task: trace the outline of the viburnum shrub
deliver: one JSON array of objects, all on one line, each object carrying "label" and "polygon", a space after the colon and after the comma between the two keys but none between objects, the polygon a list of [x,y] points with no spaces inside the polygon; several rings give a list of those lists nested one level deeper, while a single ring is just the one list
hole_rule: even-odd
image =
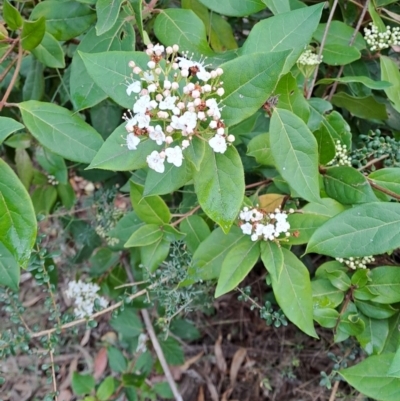
[{"label": "viburnum shrub", "polygon": [[[32,352],[38,338],[53,362],[45,366],[57,395],[57,373],[52,357],[62,346],[63,331],[85,323],[94,328],[97,318],[112,311],[111,326],[118,332],[124,353],[113,344],[106,349],[114,374],[97,383],[92,375],[75,373],[72,384],[75,394],[105,400],[125,395],[129,401],[169,393],[149,387],[145,379],[152,369],[143,360],[152,356],[145,342],[156,342],[145,306],[159,305],[158,327],[164,348],[169,364],[183,364],[183,352],[174,338],[166,338],[170,329],[197,338],[196,328],[178,317],[195,308],[212,304],[212,299],[238,289],[242,301],[250,302],[264,320],[277,328],[289,323],[318,341],[318,327],[332,329],[334,343],[353,338],[364,352],[354,367],[339,363],[332,374],[323,373],[322,383],[330,386],[331,379],[343,380],[368,397],[384,401],[398,401],[400,389],[400,186],[399,7],[394,0],[316,2],[305,0],[184,0],[180,2],[83,0],[4,1],[0,32],[0,278],[2,303],[16,327],[0,334],[0,355],[7,356],[17,352]],[[29,327],[21,316],[28,312],[17,296],[23,271],[43,289],[50,315],[45,327]],[[256,265],[265,271],[269,293],[259,302],[251,298],[246,278]],[[178,391],[170,379],[173,396],[179,400]],[[49,232],[59,235],[51,247]],[[137,316],[140,309],[146,329]],[[163,369],[169,369],[158,352]],[[66,251],[73,242],[74,255]],[[172,324],[178,318],[181,330]],[[129,363],[125,355],[134,355]]]}]

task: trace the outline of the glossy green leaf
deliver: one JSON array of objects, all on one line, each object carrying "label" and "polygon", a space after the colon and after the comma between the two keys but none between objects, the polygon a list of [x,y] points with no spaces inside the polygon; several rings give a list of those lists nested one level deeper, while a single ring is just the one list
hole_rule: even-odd
[{"label": "glossy green leaf", "polygon": [[334,328],[336,325],[340,317],[339,312],[338,312],[334,309],[328,308],[318,309],[318,308],[313,310],[313,316],[314,320],[318,322],[322,327],[329,328]]},{"label": "glossy green leaf", "polygon": [[371,356],[356,365],[346,369],[339,371],[339,374],[352,386],[362,393],[369,397],[383,401],[398,401],[399,390],[400,386],[400,378],[389,377],[387,373],[394,359],[394,354],[390,353]]},{"label": "glossy green leaf", "polygon": [[96,3],[96,9],[97,19],[96,28],[97,36],[99,36],[110,30],[113,27],[117,20],[122,2],[124,0],[98,0]]},{"label": "glossy green leaf", "polygon": [[20,268],[14,256],[6,247],[1,241],[0,243],[0,286],[4,286],[8,287],[14,291],[18,291],[19,286],[20,274]]},{"label": "glossy green leaf", "polygon": [[275,161],[275,165],[279,173],[298,194],[305,199],[311,202],[318,202],[320,198],[319,193],[318,154],[317,142],[315,138],[304,122],[298,117],[289,111],[281,109],[275,109],[272,116],[270,126],[270,138],[271,150]]},{"label": "glossy green leaf", "polygon": [[247,241],[243,241],[228,252],[223,262],[215,293],[215,297],[218,297],[236,288],[244,279],[256,263],[260,255],[260,245],[258,241],[252,241],[249,236],[246,236]]},{"label": "glossy green leaf", "polygon": [[49,174],[54,176],[59,183],[64,184],[68,184],[68,172],[66,164],[64,159],[56,154],[47,149],[41,147],[37,147],[35,154],[37,161],[44,170]]},{"label": "glossy green leaf", "polygon": [[260,0],[243,0],[239,2],[234,0],[220,0],[216,2],[212,0],[200,0],[201,3],[211,10],[223,15],[230,16],[234,16],[238,17],[253,14],[264,9],[266,5]]},{"label": "glossy green leaf", "polygon": [[329,84],[333,82],[346,83],[344,84],[351,83],[360,83],[367,87],[371,89],[378,90],[385,90],[385,89],[393,86],[393,84],[389,82],[389,80],[376,81],[366,76],[346,76],[339,78],[325,78],[318,81],[317,84]]},{"label": "glossy green leaf", "polygon": [[304,97],[302,92],[299,88],[296,80],[290,72],[280,79],[274,91],[274,95],[279,96],[278,101],[277,107],[281,109],[285,109],[290,111],[300,117],[303,121],[307,123],[309,116],[310,112],[308,103]]},{"label": "glossy green leaf", "polygon": [[79,395],[89,394],[95,386],[95,380],[92,375],[86,374],[81,374],[77,372],[73,372],[72,381],[72,383],[71,383],[74,394]]},{"label": "glossy green leaf", "polygon": [[269,241],[263,241],[260,246],[261,250],[261,259],[265,267],[271,276],[277,281],[279,280],[284,266],[284,260],[283,256],[282,249],[279,245],[273,242]]},{"label": "glossy green leaf", "polygon": [[393,266],[382,266],[371,270],[369,277],[370,281],[366,286],[374,295],[373,302],[385,304],[390,304],[400,302],[400,268]]},{"label": "glossy green leaf", "polygon": [[336,153],[335,144],[331,135],[327,127],[322,122],[320,126],[316,131],[312,132],[317,141],[318,146],[319,162],[324,165],[332,161],[335,157]]},{"label": "glossy green leaf", "polygon": [[243,166],[239,155],[237,151],[233,146],[229,147],[224,154],[215,153],[210,146],[206,146],[205,155],[199,171],[193,171],[193,178],[196,192],[200,204],[205,213],[213,220],[220,225],[224,232],[228,232],[231,226],[237,217],[241,207],[245,188]]},{"label": "glossy green leaf", "polygon": [[256,53],[248,54],[225,63],[221,67],[224,71],[224,86],[225,92],[222,99],[223,106],[222,113],[222,117],[227,126],[235,125],[254,114],[264,103],[268,97],[272,94],[277,83],[282,69],[289,52],[278,52],[276,53]]},{"label": "glossy green leaf", "polygon": [[69,160],[85,163],[90,163],[103,143],[101,136],[88,124],[68,110],[55,104],[33,101],[27,101],[19,104],[23,120],[26,126],[35,138],[43,145],[55,153]]},{"label": "glossy green leaf", "polygon": [[184,156],[191,164],[196,170],[199,170],[203,159],[205,154],[205,149],[206,145],[205,141],[204,141],[197,137],[193,137],[191,141],[190,140],[190,145],[185,150]]},{"label": "glossy green leaf", "polygon": [[25,149],[18,148],[20,149],[16,149],[15,156],[16,170],[19,177],[25,188],[29,190],[32,180],[34,172],[33,164],[29,155]]},{"label": "glossy green leaf", "polygon": [[17,9],[13,6],[10,4],[9,0],[5,0],[3,4],[3,16],[4,20],[7,24],[7,25],[11,30],[15,30],[21,27],[23,23],[23,21],[21,15]]},{"label": "glossy green leaf", "polygon": [[108,400],[110,396],[114,393],[115,386],[114,379],[112,376],[107,376],[101,383],[96,392],[96,396],[99,401],[104,401]]},{"label": "glossy green leaf", "polygon": [[347,208],[338,202],[332,199],[328,198],[323,198],[317,203],[309,203],[302,208],[303,212],[316,214],[328,217],[332,217],[342,212]]},{"label": "glossy green leaf", "polygon": [[[113,28],[106,33],[100,36],[96,35],[95,27],[92,27],[84,37],[78,46],[72,61],[70,83],[72,99],[76,108],[81,109],[91,107],[108,97],[104,89],[108,81],[107,72],[102,76],[100,76],[97,85],[89,74],[81,57],[79,52],[91,53],[95,53],[124,50],[129,51],[134,50],[135,42],[135,34],[132,26],[130,22],[126,21],[122,13]],[[118,86],[125,83],[125,77],[116,83]],[[124,68],[124,74],[126,71],[125,66],[120,66]]]},{"label": "glossy green leaf", "polygon": [[155,195],[162,195],[171,193],[182,187],[190,180],[192,175],[191,170],[187,163],[185,159],[184,159],[181,166],[177,167],[170,163],[165,163],[165,169],[164,173],[159,173],[151,169],[149,171],[147,174],[144,189],[144,196]]},{"label": "glossy green leaf", "polygon": [[141,260],[141,264],[151,272],[154,272],[164,260],[168,257],[170,250],[170,242],[163,238],[161,238],[156,242],[148,246],[141,247],[140,250]]},{"label": "glossy green leaf", "polygon": [[264,165],[274,166],[275,162],[273,158],[270,146],[269,133],[261,133],[253,138],[248,144],[248,148],[247,155],[255,158],[257,163]]},{"label": "glossy green leaf", "polygon": [[36,214],[43,214],[48,215],[52,209],[55,204],[57,197],[57,190],[53,186],[48,185],[44,186],[41,186],[35,189],[31,196],[33,205],[35,210]]},{"label": "glossy green leaf", "polygon": [[14,256],[20,265],[25,266],[29,259],[30,253],[35,241],[37,229],[36,219],[31,200],[29,195],[17,176],[7,164],[0,158],[0,234],[1,242]]},{"label": "glossy green leaf", "polygon": [[193,261],[192,266],[189,270],[189,276],[197,279],[209,280],[219,277],[222,264],[228,252],[235,247],[240,245],[241,242],[245,242],[246,238],[238,227],[233,226],[228,234],[224,233],[221,228],[218,228],[211,233],[198,247],[193,256]]},{"label": "glossy green leaf", "polygon": [[0,145],[8,136],[17,131],[26,128],[22,124],[11,118],[7,117],[0,117]]},{"label": "glossy green leaf", "polygon": [[290,11],[290,4],[289,0],[262,0],[266,5],[273,13],[275,15],[282,13],[285,13]]},{"label": "glossy green leaf", "polygon": [[66,41],[75,38],[87,30],[96,19],[96,15],[90,6],[74,1],[68,1],[49,0],[38,3],[34,8],[30,16],[30,20],[36,20],[42,17],[46,18],[46,31],[53,35],[57,40]]},{"label": "glossy green leaf", "polygon": [[55,68],[65,68],[64,52],[59,42],[49,33],[45,32],[42,40],[38,46],[32,50],[32,54],[44,65],[48,67]]},{"label": "glossy green leaf", "polygon": [[[349,46],[350,41],[354,33],[354,28],[338,20],[335,20],[330,23],[329,32],[326,38],[325,45],[338,45],[350,47]],[[319,24],[317,28],[313,34],[313,37],[321,44],[326,27],[327,23],[323,23]],[[366,48],[366,43],[362,35],[358,32],[356,35],[353,46],[360,51]]]},{"label": "glossy green leaf", "polygon": [[400,74],[399,69],[395,62],[389,57],[381,56],[380,59],[381,75],[381,79],[389,82],[393,85],[391,87],[384,89],[386,94],[396,110],[400,113],[400,100],[398,95],[400,90]]},{"label": "glossy green leaf", "polygon": [[206,223],[203,218],[197,215],[193,215],[188,217],[181,222],[179,227],[181,232],[186,233],[185,242],[189,250],[193,255],[199,246],[210,234],[210,228]]},{"label": "glossy green leaf", "polygon": [[384,120],[388,118],[385,105],[376,101],[373,96],[369,96],[360,98],[349,95],[344,92],[339,92],[333,96],[332,101],[333,104],[338,107],[342,107],[348,110],[352,114],[357,117],[365,119],[375,119]]},{"label": "glossy green leaf", "polygon": [[392,316],[398,312],[398,309],[393,308],[391,305],[381,304],[376,303],[371,301],[367,301],[355,300],[355,304],[360,311],[366,316],[375,319],[386,319]]},{"label": "glossy green leaf", "polygon": [[361,53],[357,48],[346,45],[332,44],[328,44],[324,46],[322,55],[323,57],[323,62],[329,65],[334,65],[332,66],[340,65],[344,65],[349,64],[361,58]]},{"label": "glossy green leaf", "polygon": [[290,56],[287,59],[282,74],[287,73],[295,63],[306,46],[310,43],[312,35],[318,25],[323,7],[322,3],[311,6],[294,10],[289,13],[280,14],[273,17],[262,20],[254,26],[243,46],[241,54],[247,54],[259,52],[278,52],[287,50],[291,50]]},{"label": "glossy green leaf", "polygon": [[46,24],[45,26],[46,21],[43,16],[38,19],[34,21],[24,21],[21,34],[21,43],[24,50],[30,51],[34,49],[39,45],[43,38],[46,30]]},{"label": "glossy green leaf", "polygon": [[122,311],[116,316],[111,319],[110,322],[111,327],[115,330],[125,339],[130,339],[139,336],[142,332],[143,328],[141,320],[138,316],[138,311],[134,308],[129,306],[125,306],[123,311]]},{"label": "glossy green leaf", "polygon": [[288,243],[292,245],[296,245],[303,244],[307,243],[314,232],[324,223],[329,220],[329,217],[315,213],[309,213],[304,211],[303,213],[297,213],[289,215],[287,220],[290,225],[290,231],[291,235],[288,239]]},{"label": "glossy green leaf", "polygon": [[315,231],[308,244],[307,253],[320,253],[334,257],[358,257],[381,254],[400,247],[400,232],[398,229],[400,222],[400,204],[380,202],[375,202],[354,207],[339,214],[332,218],[321,227]]},{"label": "glossy green leaf", "polygon": [[44,94],[45,83],[44,76],[44,67],[42,63],[29,55],[30,64],[29,62],[30,67],[23,86],[22,94],[23,100],[41,100]]},{"label": "glossy green leaf", "polygon": [[316,278],[311,283],[312,291],[312,295],[314,308],[319,308],[323,309],[328,308],[335,308],[341,304],[344,298],[344,293],[340,290],[332,285],[329,279],[323,278]]},{"label": "glossy green leaf", "polygon": [[368,178],[373,180],[374,183],[383,188],[387,189],[392,192],[396,194],[400,195],[400,168],[384,168],[375,171],[369,174]]},{"label": "glossy green leaf", "polygon": [[283,269],[278,279],[271,275],[272,281],[272,286],[276,300],[284,313],[288,319],[304,332],[309,335],[316,338],[318,337],[315,331],[313,323],[313,312],[312,293],[309,274],[308,270],[298,258],[289,250],[282,248],[282,252],[284,257]]},{"label": "glossy green leaf", "polygon": [[88,169],[95,168],[119,171],[126,171],[139,169],[147,166],[146,157],[154,150],[160,150],[161,148],[156,142],[148,139],[141,142],[138,146],[136,150],[129,150],[126,144],[126,137],[127,133],[124,123],[114,130],[112,134],[107,138],[93,159]]},{"label": "glossy green leaf", "polygon": [[129,62],[133,60],[140,68],[147,69],[146,65],[149,60],[149,56],[142,52],[127,52],[111,51],[113,52],[91,53],[78,52],[82,59],[89,74],[96,84],[101,87],[106,94],[113,99],[116,103],[125,108],[131,108],[134,101],[133,97],[129,97],[126,91],[126,80],[130,77],[132,70],[129,66]]},{"label": "glossy green leaf", "polygon": [[324,181],[326,193],[332,198],[343,204],[352,204],[372,202],[377,201],[377,199],[365,176],[355,169],[348,166],[338,166],[334,167],[329,167],[324,175]]},{"label": "glossy green leaf", "polygon": [[363,320],[365,327],[363,332],[357,336],[357,340],[361,343],[360,344],[369,355],[374,354],[380,354],[382,351],[387,337],[389,332],[389,327],[388,320],[384,319],[379,320],[375,319],[362,315],[361,314],[361,319]]},{"label": "glossy green leaf", "polygon": [[128,248],[131,247],[137,247],[146,246],[152,244],[156,242],[163,237],[163,233],[159,225],[155,224],[146,224],[134,232],[125,244],[124,247]]},{"label": "glossy green leaf", "polygon": [[143,0],[130,0],[130,2],[134,11],[136,25],[138,29],[140,35],[144,42],[145,38],[145,37],[143,29],[143,19],[142,12],[143,4]]},{"label": "glossy green leaf", "polygon": [[158,196],[143,197],[143,187],[130,181],[130,194],[131,200],[134,210],[139,218],[145,222],[149,224],[155,224],[162,225],[169,222],[171,217],[170,212],[168,207],[162,199]]}]

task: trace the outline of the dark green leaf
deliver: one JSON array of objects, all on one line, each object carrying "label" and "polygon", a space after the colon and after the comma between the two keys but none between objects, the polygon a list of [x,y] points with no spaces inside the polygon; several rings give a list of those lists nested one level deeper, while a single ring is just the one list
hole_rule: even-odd
[{"label": "dark green leaf", "polygon": [[313,302],[314,308],[318,309],[319,308],[323,309],[328,308],[334,308],[340,305],[344,298],[344,293],[340,290],[331,284],[330,280],[323,278],[318,278],[311,282]]},{"label": "dark green leaf", "polygon": [[361,53],[357,48],[346,45],[347,46],[336,44],[329,44],[324,46],[323,52],[322,54],[323,58],[323,62],[329,65],[344,65],[352,63],[352,62],[361,58]]},{"label": "dark green leaf", "polygon": [[21,34],[21,43],[24,50],[30,51],[36,48],[41,42],[44,36],[46,29],[46,21],[44,17],[41,17],[35,21],[24,21]]},{"label": "dark green leaf", "polygon": [[0,117],[0,144],[10,135],[14,132],[25,128],[22,124],[11,118],[5,117]]},{"label": "dark green leaf", "polygon": [[317,142],[315,138],[304,122],[298,117],[289,111],[281,109],[275,109],[271,118],[270,131],[270,138],[271,150],[275,161],[275,165],[279,173],[298,194],[305,199],[311,202],[316,202],[320,201],[319,190],[318,157],[318,151]]},{"label": "dark green leaf", "polygon": [[275,281],[279,281],[284,265],[284,260],[282,250],[280,246],[273,242],[269,241],[263,241],[261,244],[261,259],[265,267],[270,274],[274,277]]},{"label": "dark green leaf", "polygon": [[3,4],[3,16],[4,20],[7,24],[11,31],[12,30],[16,30],[22,26],[23,22],[21,15],[17,9],[13,6],[10,4],[9,0],[5,0]]},{"label": "dark green leaf", "polygon": [[18,148],[20,149],[16,149],[15,161],[16,165],[16,170],[19,177],[25,188],[26,188],[28,191],[33,178],[34,172],[33,164],[29,155],[25,149]]},{"label": "dark green leaf", "polygon": [[34,58],[30,56],[29,58],[31,61],[29,70],[24,83],[22,94],[23,100],[41,100],[43,96],[45,84],[43,70],[44,72],[44,68],[42,63]]},{"label": "dark green leaf", "polygon": [[0,234],[1,242],[14,256],[20,265],[25,266],[29,259],[30,254],[36,238],[37,226],[35,215],[30,196],[16,175],[8,165],[0,158]]},{"label": "dark green leaf", "polygon": [[392,103],[395,109],[400,113],[400,100],[398,94],[400,90],[400,74],[399,69],[395,62],[391,59],[389,57],[381,56],[380,59],[381,75],[381,79],[389,82],[393,85],[389,88],[385,89],[385,92],[389,99]]},{"label": "dark green leaf", "polygon": [[47,186],[42,186],[35,189],[31,197],[32,201],[36,214],[45,214],[45,215],[49,214],[55,203],[57,198],[57,191],[55,187],[46,185]]},{"label": "dark green leaf", "polygon": [[161,230],[159,225],[155,224],[147,224],[142,226],[134,232],[125,244],[124,247],[128,248],[131,247],[140,247],[149,245],[154,243],[158,241],[163,237],[163,233]]},{"label": "dark green leaf", "polygon": [[30,16],[30,19],[35,20],[45,16],[46,22],[46,31],[53,35],[57,40],[66,41],[74,38],[85,32],[96,19],[96,15],[90,6],[73,1],[66,1],[48,0],[39,3],[35,6]]},{"label": "dark green leaf", "polygon": [[371,291],[374,295],[373,302],[385,304],[390,304],[400,302],[400,268],[396,266],[382,266],[374,269],[370,271],[369,279],[371,279],[366,286],[367,289]]},{"label": "dark green leaf", "polygon": [[184,355],[182,347],[176,340],[170,337],[169,336],[166,340],[160,341],[160,345],[165,356],[166,361],[170,365],[175,366],[183,364],[184,360]]},{"label": "dark green leaf", "polygon": [[378,90],[382,90],[394,86],[386,80],[378,81],[372,80],[371,78],[364,76],[346,76],[339,78],[325,78],[318,81],[317,84],[329,84],[333,82],[348,83],[360,83],[371,89]]},{"label": "dark green leaf", "polygon": [[136,309],[128,306],[125,306],[123,311],[119,313],[117,317],[111,319],[110,324],[117,332],[125,338],[128,339],[136,337],[142,332],[142,324],[140,319],[138,316]]},{"label": "dark green leaf", "polygon": [[332,218],[321,227],[315,231],[308,244],[307,252],[320,253],[334,257],[359,257],[380,254],[393,250],[400,246],[400,232],[398,228],[400,223],[400,204],[380,202],[375,202],[354,207],[339,214]]},{"label": "dark green leaf", "polygon": [[375,184],[396,194],[400,195],[400,168],[383,168],[371,173],[367,178],[372,179]]},{"label": "dark green leaf", "polygon": [[96,3],[96,8],[97,20],[96,27],[97,37],[107,32],[115,25],[120,9],[123,0],[98,0]]},{"label": "dark green leaf", "polygon": [[244,194],[244,174],[241,160],[236,148],[230,146],[224,154],[215,153],[207,144],[205,155],[199,171],[193,171],[193,178],[196,192],[200,204],[205,213],[212,219],[221,226],[224,232],[228,232],[231,226],[237,217],[241,207]]},{"label": "dark green leaf", "polygon": [[270,145],[269,133],[263,133],[256,136],[249,142],[248,147],[247,155],[255,157],[258,164],[265,165],[274,166],[274,161],[271,150]]},{"label": "dark green leaf", "polygon": [[0,243],[0,285],[8,287],[14,291],[18,291],[19,286],[20,274],[20,268],[16,260],[12,254],[5,246],[1,241]]},{"label": "dark green leaf", "polygon": [[324,181],[326,193],[331,197],[343,204],[352,204],[372,202],[377,201],[377,199],[365,176],[355,169],[348,166],[339,166],[335,167],[329,167],[324,175]]},{"label": "dark green leaf", "polygon": [[355,97],[351,96],[344,92],[339,92],[333,96],[332,101],[333,104],[338,107],[342,107],[348,110],[352,114],[357,117],[367,119],[375,119],[384,120],[388,118],[385,105],[381,103],[377,102],[373,96],[361,97]]},{"label": "dark green leaf", "polygon": [[40,44],[36,48],[32,50],[32,54],[43,64],[48,67],[55,68],[65,68],[64,52],[59,42],[49,33],[45,32],[42,40]]},{"label": "dark green leaf", "polygon": [[227,254],[223,262],[215,293],[215,297],[218,297],[236,288],[244,279],[256,263],[260,255],[260,245],[258,241],[252,241],[249,236],[246,236],[247,241],[243,241],[231,249]]},{"label": "dark green leaf", "polygon": [[55,153],[67,159],[84,163],[90,163],[103,142],[101,136],[89,125],[80,118],[68,110],[57,105],[43,102],[32,101],[28,101],[19,104],[23,120],[26,126],[37,140]]},{"label": "dark green leaf", "polygon": [[365,301],[355,300],[355,304],[358,309],[365,315],[373,319],[387,319],[392,316],[399,310],[394,308],[390,305],[380,304],[370,301]]},{"label": "dark green leaf", "polygon": [[80,395],[88,394],[94,389],[95,385],[95,380],[92,375],[86,374],[80,374],[77,372],[73,372],[72,381],[72,389],[75,395]]},{"label": "dark green leaf", "polygon": [[216,2],[212,0],[198,0],[204,5],[211,10],[223,15],[232,16],[244,16],[256,13],[262,10],[266,7],[261,0],[253,0],[249,1],[247,0],[243,0],[239,2],[228,0],[220,0]]},{"label": "dark green leaf", "polygon": [[180,230],[186,234],[185,241],[187,245],[189,251],[193,254],[199,246],[210,234],[210,229],[204,220],[200,216],[196,215],[192,215],[185,219],[180,223]]},{"label": "dark green leaf", "polygon": [[381,320],[372,319],[372,318],[362,315],[360,316],[364,323],[365,327],[363,332],[357,336],[357,340],[361,343],[360,344],[369,355],[374,354],[381,354],[384,344],[389,332],[389,325],[387,319]]},{"label": "dark green leaf", "polygon": [[141,264],[151,272],[154,272],[159,266],[167,257],[169,253],[170,247],[170,241],[163,238],[161,238],[156,242],[148,246],[142,247],[140,249],[141,260]]},{"label": "dark green leaf", "polygon": [[328,308],[318,309],[318,308],[313,310],[313,316],[314,320],[318,322],[322,327],[329,328],[334,328],[336,325],[340,317],[339,312],[338,312],[334,309]]}]

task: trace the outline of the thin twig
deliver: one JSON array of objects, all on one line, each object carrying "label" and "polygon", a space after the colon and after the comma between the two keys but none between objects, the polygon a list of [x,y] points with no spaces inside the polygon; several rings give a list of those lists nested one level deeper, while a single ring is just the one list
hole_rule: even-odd
[{"label": "thin twig", "polygon": [[337,381],[336,381],[333,386],[332,389],[331,395],[330,396],[329,401],[334,401],[336,398],[336,394],[338,390],[339,384],[341,382]]},{"label": "thin twig", "polygon": [[0,102],[0,111],[2,110],[12,90],[17,79],[18,75],[20,71],[23,55],[23,49],[21,43],[19,43],[17,61],[14,73],[5,93],[1,101]]},{"label": "thin twig", "polygon": [[188,217],[192,215],[198,210],[199,210],[201,206],[199,205],[193,209],[186,213],[180,218],[171,224],[171,226],[175,227],[176,226],[181,222],[187,218]]},{"label": "thin twig", "polygon": [[[326,40],[333,16],[339,0],[334,0],[331,11],[330,12],[326,26],[320,46],[318,54],[318,60],[321,60],[321,56],[325,45]],[[316,67],[310,87],[307,94],[307,99],[310,99],[312,94],[313,88],[314,88],[318,73],[318,67]]]},{"label": "thin twig", "polygon": [[146,329],[158,358],[165,374],[165,376],[173,394],[176,401],[183,401],[183,399],[179,392],[168,365],[165,359],[164,355],[153,327],[150,318],[148,311],[146,309],[142,309],[141,312]]},{"label": "thin twig", "polygon": [[16,58],[14,58],[7,66],[4,70],[2,74],[0,76],[0,82],[2,82],[5,77],[6,77],[8,73],[15,64],[16,63],[18,59]]},{"label": "thin twig", "polygon": [[[58,401],[57,392],[57,386],[55,372],[54,358],[52,349],[50,349],[49,349],[51,365],[52,374],[52,378],[53,388],[55,395],[55,401]],[[51,343],[50,332],[48,335],[48,340],[51,348]]]},{"label": "thin twig", "polygon": [[[165,374],[168,383],[174,396],[176,401],[184,401],[180,394],[177,387],[167,363],[163,352],[156,335],[148,312],[146,309],[142,309],[141,312],[143,320],[145,324],[146,329],[151,341],[156,354]],[[128,263],[124,263],[124,266],[130,281],[134,283],[134,278],[132,272]]]},{"label": "thin twig", "polygon": [[385,188],[377,184],[371,179],[367,177],[366,177],[370,185],[370,186],[383,193],[394,198],[395,199],[400,201],[400,195]]},{"label": "thin twig", "polygon": [[265,179],[267,180],[260,181],[255,183],[249,184],[245,186],[245,189],[249,189],[263,185],[267,184],[273,181],[270,179]]},{"label": "thin twig", "polygon": [[364,170],[373,165],[389,157],[389,155],[387,154],[382,156],[381,157],[370,160],[367,164],[358,168],[358,171],[360,171]]},{"label": "thin twig", "polygon": [[3,62],[8,56],[12,51],[17,43],[19,41],[15,40],[17,41],[13,41],[10,46],[4,54],[0,59],[0,64],[4,63]]},{"label": "thin twig", "polygon": [[[366,0],[359,18],[357,25],[349,42],[349,46],[352,46],[355,40],[356,36],[359,31],[363,21],[366,13],[368,9],[368,7],[370,0]],[[338,85],[338,81],[335,81],[331,89],[330,93],[328,97],[328,101],[332,101],[331,100],[335,92]],[[344,68],[343,64],[340,68],[338,73],[336,79],[340,78],[343,72]]]}]

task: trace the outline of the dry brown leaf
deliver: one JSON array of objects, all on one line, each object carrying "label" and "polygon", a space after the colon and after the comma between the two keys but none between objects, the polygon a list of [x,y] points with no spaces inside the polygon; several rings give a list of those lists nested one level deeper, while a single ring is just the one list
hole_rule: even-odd
[{"label": "dry brown leaf", "polygon": [[70,390],[66,389],[62,390],[61,390],[58,396],[58,401],[70,401],[72,398],[72,394]]},{"label": "dry brown leaf", "polygon": [[400,15],[390,11],[384,8],[382,8],[382,12],[383,11],[389,16],[398,22],[400,22]]},{"label": "dry brown leaf", "polygon": [[212,382],[211,381],[209,377],[207,375],[206,379],[207,387],[210,393],[212,401],[219,401],[218,393],[216,388]]},{"label": "dry brown leaf", "polygon": [[71,362],[68,368],[68,374],[64,381],[59,385],[59,390],[61,391],[67,389],[70,385],[72,380],[73,372],[75,372],[77,369],[79,358],[80,357],[75,357]]},{"label": "dry brown leaf", "polygon": [[220,372],[225,373],[227,368],[226,360],[225,360],[222,349],[221,345],[222,341],[222,335],[219,335],[214,347],[214,351],[216,358],[217,365],[220,371]]},{"label": "dry brown leaf", "polygon": [[96,380],[100,379],[104,372],[107,367],[108,361],[107,352],[107,348],[104,347],[99,350],[94,360],[94,370],[93,375]]},{"label": "dry brown leaf", "polygon": [[233,390],[234,389],[230,388],[224,392],[222,397],[221,401],[227,401],[229,400],[229,396],[230,396]]},{"label": "dry brown leaf", "polygon": [[248,351],[244,348],[239,348],[235,353],[233,357],[230,369],[230,381],[231,387],[234,387],[236,380],[238,372],[246,356],[247,352]]},{"label": "dry brown leaf", "polygon": [[258,199],[259,207],[263,209],[267,212],[274,212],[275,208],[280,208],[285,197],[285,195],[279,194],[266,194],[258,197]]},{"label": "dry brown leaf", "polygon": [[88,342],[90,338],[91,332],[90,328],[89,330],[88,328],[85,332],[84,337],[83,335],[81,342],[80,340],[80,345],[83,346],[85,346]]},{"label": "dry brown leaf", "polygon": [[197,401],[205,401],[204,390],[202,386],[200,386],[199,391],[199,392],[198,396]]},{"label": "dry brown leaf", "polygon": [[200,353],[196,355],[191,358],[188,359],[184,364],[179,367],[182,372],[184,372],[188,370],[192,364],[196,363],[203,355],[204,353],[202,350]]}]

